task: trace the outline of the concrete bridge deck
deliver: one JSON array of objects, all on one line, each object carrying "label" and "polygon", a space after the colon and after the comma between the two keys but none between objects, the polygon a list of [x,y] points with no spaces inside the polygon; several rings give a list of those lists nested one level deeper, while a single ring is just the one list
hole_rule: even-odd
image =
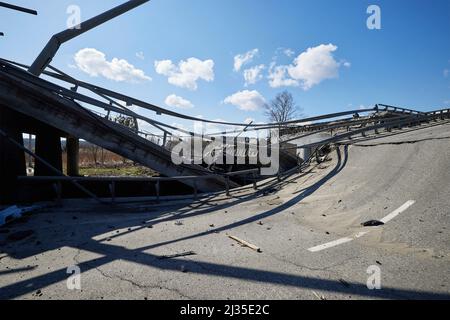
[{"label": "concrete bridge deck", "polygon": [[[305,172],[297,175],[258,194],[250,190],[232,194],[232,199],[223,195],[188,203],[178,202],[158,206],[146,203],[119,206],[107,209],[80,202],[71,203],[70,207],[56,208],[30,216],[28,221],[8,227],[10,233],[0,233],[2,244],[0,258],[0,298],[31,299],[212,299],[349,299],[450,299],[449,247],[450,229],[449,209],[450,205],[450,124],[446,120],[415,128],[397,130],[366,140],[362,137],[332,152],[330,161],[312,166]],[[81,267],[82,291],[71,291],[66,288],[67,268],[74,265]],[[370,265],[381,269],[381,290],[369,290],[366,285]],[[17,242],[6,241],[8,235],[22,230],[33,230],[32,236]],[[260,247],[262,253],[243,247],[226,235],[236,236]],[[364,228],[359,224],[371,219],[386,220],[385,226]],[[161,256],[195,251],[196,255],[163,260]]]}]

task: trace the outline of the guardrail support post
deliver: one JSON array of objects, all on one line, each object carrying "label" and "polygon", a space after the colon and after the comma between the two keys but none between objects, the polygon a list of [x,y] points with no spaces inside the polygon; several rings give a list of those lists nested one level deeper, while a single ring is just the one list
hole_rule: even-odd
[{"label": "guardrail support post", "polygon": [[197,199],[198,197],[198,193],[197,182],[194,178],[193,186],[194,184],[194,199]]},{"label": "guardrail support post", "polygon": [[110,191],[111,195],[111,203],[114,204],[115,202],[115,183],[116,182],[112,181],[109,186]]},{"label": "guardrail support post", "polygon": [[256,172],[253,172],[253,189],[256,190],[257,190],[257,181]]},{"label": "guardrail support post", "polygon": [[58,181],[53,185],[55,190],[56,196],[56,201],[59,206],[61,204],[62,196],[62,186],[61,181]]},{"label": "guardrail support post", "polygon": [[159,180],[157,181],[155,186],[156,190],[157,203],[161,202],[160,201],[160,182]]},{"label": "guardrail support post", "polygon": [[228,175],[226,178],[226,195],[229,196],[230,196],[230,178]]}]

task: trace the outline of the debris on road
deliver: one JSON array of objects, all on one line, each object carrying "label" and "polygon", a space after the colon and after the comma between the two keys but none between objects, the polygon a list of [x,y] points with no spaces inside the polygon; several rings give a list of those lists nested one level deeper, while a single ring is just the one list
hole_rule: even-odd
[{"label": "debris on road", "polygon": [[361,224],[361,225],[365,227],[370,227],[381,226],[385,224],[381,221],[377,220],[370,220],[368,221]]},{"label": "debris on road", "polygon": [[197,255],[196,252],[192,251],[190,251],[188,252],[181,253],[170,255],[161,256],[157,259],[162,260],[172,259],[174,258],[185,257],[190,256]]},{"label": "debris on road", "polygon": [[43,208],[43,206],[33,206],[20,208],[17,206],[12,206],[8,208],[1,211],[0,212],[0,226],[2,226],[11,221],[15,219],[19,219],[20,218],[25,214],[30,213]]},{"label": "debris on road", "polygon": [[326,298],[322,295],[320,295],[314,291],[312,291],[313,295],[320,300],[326,300]]},{"label": "debris on road", "polygon": [[244,240],[238,238],[234,236],[228,235],[227,235],[230,239],[234,240],[239,243],[244,247],[247,247],[259,253],[263,252],[262,251],[260,248]]}]

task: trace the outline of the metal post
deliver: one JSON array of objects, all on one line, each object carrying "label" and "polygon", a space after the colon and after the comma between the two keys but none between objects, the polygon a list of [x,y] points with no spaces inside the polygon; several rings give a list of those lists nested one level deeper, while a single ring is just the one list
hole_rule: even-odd
[{"label": "metal post", "polygon": [[226,178],[226,195],[229,196],[230,196],[230,178],[228,175]]},{"label": "metal post", "polygon": [[109,186],[111,195],[111,201],[114,205],[115,201],[115,194],[116,196],[115,189],[116,189],[115,186],[115,181],[112,181]]},{"label": "metal post", "polygon": [[257,183],[256,178],[257,180],[256,173],[257,172],[253,172],[253,189],[256,190],[257,190]]},{"label": "metal post", "polygon": [[62,185],[61,181],[57,181],[54,185],[54,187],[56,195],[56,200],[58,204],[58,206],[61,202],[62,198]]},{"label": "metal post", "polygon": [[156,189],[156,193],[157,201],[159,204],[160,200],[160,180],[157,180],[155,187]]},{"label": "metal post", "polygon": [[196,199],[198,198],[198,194],[197,181],[194,179],[193,183],[194,187],[194,198]]}]

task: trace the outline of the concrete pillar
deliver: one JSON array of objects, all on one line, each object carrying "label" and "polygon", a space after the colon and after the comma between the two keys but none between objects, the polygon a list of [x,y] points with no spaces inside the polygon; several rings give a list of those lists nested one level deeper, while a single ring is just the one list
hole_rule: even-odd
[{"label": "concrete pillar", "polygon": [[[0,203],[12,203],[17,201],[18,191],[18,187],[17,176],[26,176],[25,156],[24,152],[15,146],[7,139],[0,135]],[[14,113],[7,108],[0,106],[0,129],[6,133],[10,138],[23,145],[23,136],[17,118]]]},{"label": "concrete pillar", "polygon": [[[58,132],[54,129],[46,126],[46,127],[40,129],[36,136],[36,154],[41,157],[45,160],[55,168],[62,172],[62,157],[61,140]],[[39,161],[36,161],[35,170],[35,176],[53,176],[57,175],[57,174]]]},{"label": "concrete pillar", "polygon": [[74,137],[68,137],[66,141],[67,157],[67,175],[70,176],[79,176],[79,139]]}]

